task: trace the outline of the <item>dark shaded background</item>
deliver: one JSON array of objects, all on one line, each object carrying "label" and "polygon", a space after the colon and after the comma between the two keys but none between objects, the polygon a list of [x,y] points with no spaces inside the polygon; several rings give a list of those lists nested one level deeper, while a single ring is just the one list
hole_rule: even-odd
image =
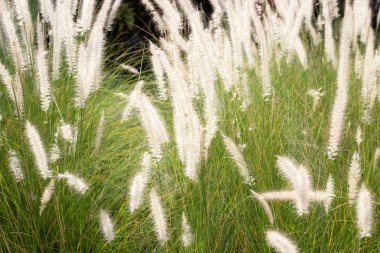
[{"label": "dark shaded background", "polygon": [[[146,51],[147,50],[149,40],[155,41],[159,35],[152,20],[151,15],[145,9],[140,0],[123,0],[115,20],[114,25],[108,35],[108,45],[112,45],[108,55],[117,62],[125,62],[129,59],[132,61],[141,56],[141,51]],[[207,18],[212,11],[212,9],[209,0],[192,0],[197,7],[205,12]],[[372,19],[372,26],[376,31],[377,37],[379,37],[379,27],[376,21],[377,13],[375,10]],[[351,0],[339,0],[339,5],[340,15],[343,15],[344,3]],[[319,2],[322,0],[314,0],[315,14],[319,12],[320,7]],[[370,0],[371,9],[375,9],[376,4],[380,6],[380,0]],[[103,0],[98,0],[99,6]],[[266,0],[271,2],[274,0]]]},{"label": "dark shaded background", "polygon": [[[144,50],[148,40],[155,40],[158,35],[150,15],[145,9],[140,0],[124,0],[120,8],[112,30],[109,34],[109,40],[112,44],[122,48],[129,54],[138,54],[140,50]],[[208,0],[192,0],[196,5],[205,12],[207,16],[212,10]],[[343,5],[345,0],[339,0],[340,10],[344,9]],[[315,0],[317,6],[315,11],[318,12],[318,6],[317,2],[320,0]]]},{"label": "dark shaded background", "polygon": [[[109,34],[109,38],[110,44],[116,45],[120,49],[124,50],[126,54],[138,55],[141,50],[146,50],[146,45],[149,40],[156,40],[158,36],[158,33],[149,13],[145,9],[139,0],[124,0],[119,10],[112,29]],[[207,13],[211,12],[211,7],[208,0],[192,0],[196,5]]]}]

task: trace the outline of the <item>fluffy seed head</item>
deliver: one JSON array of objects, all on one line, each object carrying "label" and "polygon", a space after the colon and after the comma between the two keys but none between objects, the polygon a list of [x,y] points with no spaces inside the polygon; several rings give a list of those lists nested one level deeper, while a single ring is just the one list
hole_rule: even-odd
[{"label": "fluffy seed head", "polygon": [[115,237],[114,231],[114,227],[112,219],[109,213],[103,210],[101,210],[99,215],[101,228],[104,238],[110,243]]},{"label": "fluffy seed head", "polygon": [[294,242],[291,239],[279,232],[274,230],[268,230],[266,233],[266,239],[270,246],[275,249],[278,253],[297,253],[298,249]]},{"label": "fluffy seed head", "polygon": [[360,158],[359,153],[355,152],[352,157],[348,173],[348,190],[349,202],[352,206],[353,205],[355,200],[356,199],[359,188],[359,182],[361,178]]},{"label": "fluffy seed head", "polygon": [[357,215],[357,224],[360,235],[360,238],[369,237],[371,236],[371,232],[373,227],[373,207],[372,198],[371,194],[364,184],[359,192],[358,197],[356,209]]},{"label": "fluffy seed head", "polygon": [[14,150],[10,150],[9,153],[9,167],[11,171],[12,174],[17,182],[18,182],[24,179],[24,174],[22,170],[20,161],[17,154]]},{"label": "fluffy seed head", "polygon": [[99,152],[104,131],[105,119],[104,111],[103,111],[100,118],[96,132],[95,141],[95,145],[93,153],[94,156],[97,156],[98,152]]},{"label": "fluffy seed head", "polygon": [[34,156],[35,162],[37,164],[39,175],[40,173],[41,177],[45,179],[51,176],[51,172],[48,166],[48,161],[47,154],[46,152],[40,136],[36,128],[27,121],[26,124],[26,135],[29,141],[30,147],[32,152]]},{"label": "fluffy seed head", "polygon": [[51,199],[53,197],[55,186],[55,179],[53,178],[49,183],[45,189],[44,190],[41,198],[40,211],[40,216],[44,210],[45,209],[47,204]]},{"label": "fluffy seed head", "polygon": [[163,244],[169,239],[169,236],[167,230],[166,220],[163,208],[162,207],[160,198],[155,189],[153,188],[150,193],[149,198],[150,196],[150,204],[151,212],[154,224],[154,226],[158,240]]},{"label": "fluffy seed head", "polygon": [[86,182],[82,179],[68,172],[66,172],[62,174],[58,174],[57,178],[60,179],[66,179],[66,183],[73,189],[79,193],[83,195],[89,188],[89,187]]},{"label": "fluffy seed head", "polygon": [[268,218],[270,223],[273,225],[274,224],[274,220],[273,215],[269,206],[267,202],[263,196],[251,190],[250,191],[253,197],[257,199],[261,206],[264,210],[264,211]]},{"label": "fluffy seed head", "polygon": [[242,153],[238,146],[228,137],[222,133],[223,141],[226,149],[236,164],[238,166],[240,175],[242,176],[245,182],[249,182],[249,172],[247,168],[248,168],[246,162]]},{"label": "fluffy seed head", "polygon": [[183,245],[186,247],[190,246],[190,243],[191,245],[193,239],[193,235],[192,235],[190,226],[186,217],[185,213],[183,213],[182,220],[182,235],[181,237]]},{"label": "fluffy seed head", "polygon": [[147,182],[149,178],[150,170],[150,165],[151,159],[149,153],[145,152],[144,155],[142,163],[142,170],[139,172],[132,178],[130,187],[129,196],[130,197],[129,208],[131,212],[135,211],[140,205],[142,201],[144,192]]}]

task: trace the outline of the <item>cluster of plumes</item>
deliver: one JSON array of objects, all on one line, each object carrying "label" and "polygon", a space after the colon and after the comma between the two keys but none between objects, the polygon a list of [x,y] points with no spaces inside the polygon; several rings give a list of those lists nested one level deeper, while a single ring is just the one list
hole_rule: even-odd
[{"label": "cluster of plumes", "polygon": [[[246,1],[236,0],[221,1],[215,0],[210,1],[213,9],[209,21],[205,21],[204,14],[193,5],[191,1],[185,0],[168,1],[142,0],[146,8],[151,14],[162,36],[157,45],[150,43],[151,61],[156,80],[160,98],[171,100],[173,111],[175,139],[179,156],[185,167],[185,174],[194,181],[197,177],[196,169],[203,156],[207,159],[207,151],[218,129],[218,109],[219,99],[216,93],[215,85],[217,80],[221,81],[225,90],[231,93],[241,101],[241,108],[245,109],[251,103],[250,92],[250,84],[247,70],[254,69],[261,78],[262,94],[267,101],[272,93],[270,72],[273,60],[279,65],[284,57],[289,63],[297,58],[304,68],[308,67],[307,54],[300,36],[303,29],[310,33],[313,43],[318,45],[321,36],[313,21],[313,1],[276,1],[276,10],[273,10],[267,1],[250,0]],[[329,42],[325,45],[327,58],[334,62],[336,61],[332,22],[338,15],[337,2],[333,0],[327,0],[322,2],[323,10],[323,15],[319,16],[319,24],[324,24],[325,35]],[[198,112],[194,107],[201,99],[202,113]],[[315,101],[313,108],[317,106],[320,96],[312,93]],[[338,128],[334,132],[340,132]]]},{"label": "cluster of plumes", "polygon": [[338,1],[332,0],[321,0],[322,6],[322,12],[318,19],[318,24],[320,25],[320,29],[324,28],[324,48],[326,60],[330,62],[335,66],[337,65],[337,61],[336,48],[333,27],[333,22],[339,15],[338,5]]},{"label": "cluster of plumes", "polygon": [[[52,164],[53,164],[58,161],[61,157],[61,150],[59,144],[58,146],[58,141],[61,140],[65,143],[69,144],[70,151],[75,150],[77,140],[78,132],[77,128],[72,125],[65,122],[61,119],[56,131],[54,135],[54,141],[49,148],[48,155],[47,153],[48,161]],[[100,145],[100,141],[98,135],[96,137],[95,143],[96,141],[95,148],[97,148],[97,145]],[[99,131],[97,131],[97,135],[98,134]]]},{"label": "cluster of plumes", "polygon": [[324,191],[316,190],[313,189],[309,171],[305,166],[298,164],[292,159],[287,157],[279,156],[277,159],[277,165],[281,173],[289,182],[292,189],[288,190],[274,191],[258,193],[251,191],[253,196],[257,199],[263,208],[271,223],[273,223],[273,216],[267,202],[270,201],[292,201],[299,215],[308,214],[310,203],[315,202],[319,202],[323,203],[326,212],[328,212],[332,201],[334,197],[334,183],[331,174],[329,177]]},{"label": "cluster of plumes", "polygon": [[[32,125],[28,120],[25,125],[25,134],[26,136],[37,167],[37,171],[41,178],[46,179],[51,178],[49,183],[44,190],[41,198],[40,211],[41,215],[48,203],[52,198],[54,194],[55,185],[57,180],[65,180],[66,184],[72,189],[76,192],[82,195],[85,194],[89,187],[87,182],[81,178],[69,172],[59,173],[55,174],[51,171],[49,167],[49,163],[54,163],[56,159],[49,158],[39,132],[36,127]],[[16,181],[20,181],[23,180],[24,176],[21,166],[21,162],[18,157],[15,151],[11,150],[9,153],[9,166],[12,173]],[[53,147],[58,150],[52,151],[55,152],[54,156],[59,156],[59,146],[55,143]]]},{"label": "cluster of plumes", "polygon": [[[280,191],[266,192],[258,193],[251,190],[251,194],[258,202],[263,209],[270,223],[274,225],[274,218],[271,210],[267,201],[291,201],[294,203],[299,215],[307,214],[311,202],[323,202],[326,212],[328,212],[334,197],[334,183],[330,174],[325,191],[316,191],[312,189],[311,179],[306,168],[302,165],[300,165],[290,158],[278,156],[277,165],[281,173],[290,183],[292,187],[291,191],[284,190]],[[353,154],[348,173],[348,198],[350,206],[355,206],[356,222],[358,233],[360,238],[371,237],[374,225],[374,205],[372,195],[364,183],[359,187],[361,183],[361,175],[360,156],[358,150]],[[271,237],[267,232],[267,240],[271,246],[279,252],[297,252],[296,247],[289,239],[277,232],[273,233],[270,231]],[[363,140],[361,129],[359,126],[355,138],[358,148]],[[374,161],[377,162],[375,153]]]},{"label": "cluster of plumes", "polygon": [[[368,0],[363,1],[355,0],[352,7],[350,3],[346,2],[345,13],[342,24],[339,48],[339,57],[336,95],[333,106],[330,122],[329,144],[327,150],[328,155],[330,159],[334,159],[337,154],[344,128],[346,108],[349,100],[348,95],[349,94],[350,58],[351,52],[355,51],[355,72],[356,76],[362,79],[361,94],[363,112],[362,116],[364,124],[371,124],[371,116],[377,97],[379,98],[380,87],[377,79],[379,75],[380,66],[379,55],[376,51],[374,45],[374,36],[373,32],[370,28],[370,5]],[[373,225],[373,206],[371,194],[364,184],[360,187],[361,175],[360,155],[359,151],[355,151],[352,157],[348,172],[348,197],[350,205],[356,205],[357,226],[361,237],[366,237],[370,236]],[[335,65],[336,61],[334,40],[332,36],[331,18],[336,16],[329,13],[328,0],[323,1],[323,14],[325,29],[325,49],[327,58]],[[356,140],[358,147],[362,141],[362,134],[359,126],[356,135]],[[363,55],[360,49],[359,43],[365,44],[365,53]],[[375,155],[375,165],[376,163],[376,153]]]},{"label": "cluster of plumes", "polygon": [[380,57],[379,53],[375,49],[375,38],[374,34],[372,30],[370,30],[367,37],[367,42],[364,57],[361,56],[359,49],[356,50],[357,56],[355,57],[359,58],[362,57],[363,59],[362,64],[359,68],[359,72],[362,79],[361,95],[362,101],[363,113],[362,118],[364,123],[370,124],[372,120],[372,112],[374,108],[376,101],[377,96],[380,103],[380,82],[379,84],[378,79],[380,72]]},{"label": "cluster of plumes", "polygon": [[[0,28],[4,37],[4,41],[11,57],[12,66],[7,67],[0,61],[0,79],[4,85],[10,98],[14,102],[16,114],[21,118],[23,111],[23,84],[27,72],[33,71],[35,75],[35,84],[37,89],[42,110],[48,111],[52,100],[52,93],[51,80],[59,78],[63,63],[67,64],[67,69],[74,75],[76,83],[75,92],[75,101],[78,106],[83,107],[88,96],[99,87],[102,73],[102,64],[106,29],[111,26],[117,10],[121,2],[120,0],[108,0],[104,1],[99,11],[95,11],[96,1],[87,0],[81,1],[64,1],[38,0],[39,14],[36,20],[33,20],[29,8],[29,4],[27,0],[12,1],[0,0]],[[48,37],[50,43],[46,46],[46,42]]]},{"label": "cluster of plumes", "polygon": [[[323,202],[325,207],[326,212],[328,211],[334,196],[334,184],[330,174],[325,191],[313,191],[309,175],[307,170],[304,166],[296,164],[293,160],[287,157],[278,157],[277,164],[282,175],[289,181],[292,186],[292,191],[282,191],[258,193],[251,191],[252,196],[257,199],[259,203],[268,217],[270,223],[273,225],[274,221],[273,215],[267,201],[275,200],[280,201],[293,201],[300,215],[308,213],[308,208],[311,201]],[[349,203],[352,205],[356,204],[356,222],[360,238],[370,237],[373,229],[373,223],[374,207],[371,193],[363,183],[359,190],[360,172],[360,162],[359,153],[355,152],[352,159],[348,175],[348,189]],[[266,239],[270,246],[280,253],[294,252],[298,252],[297,246],[289,238],[277,231],[271,230],[266,231]],[[359,146],[362,141],[361,132],[359,127],[356,136],[356,141]]]},{"label": "cluster of plumes", "polygon": [[[373,227],[373,217],[374,213],[373,208],[372,196],[370,192],[367,188],[363,182],[360,188],[361,180],[362,169],[361,171],[360,155],[359,151],[355,151],[352,156],[348,172],[348,197],[350,206],[356,205],[356,214],[357,222],[356,222],[358,229],[360,238],[370,237]],[[356,142],[359,150],[360,145],[363,141],[362,136],[362,132],[360,127],[358,127],[355,137]],[[376,153],[375,158],[376,160]]]},{"label": "cluster of plumes", "polygon": [[[169,85],[170,94],[173,111],[173,123],[178,156],[185,165],[185,175],[192,180],[197,180],[197,167],[201,160],[201,151],[203,131],[199,116],[196,111],[193,102],[194,95],[186,79],[185,63],[181,57],[180,49],[174,43],[166,42],[166,48],[167,52],[151,44],[151,50],[153,57],[157,56],[164,71],[166,73]],[[210,100],[209,102],[213,103],[214,101]],[[211,87],[214,85],[209,83]],[[165,94],[163,90],[161,94]],[[217,115],[209,115],[213,117]],[[205,130],[206,134],[207,136],[207,130]]]},{"label": "cluster of plumes", "polygon": [[[338,2],[334,0],[321,1],[321,14],[313,21],[313,1],[275,1],[276,11],[270,8],[267,1],[211,0],[213,11],[208,22],[204,22],[203,13],[195,8],[190,1],[182,0],[169,1],[141,0],[151,14],[163,36],[157,45],[151,44],[151,59],[160,99],[170,99],[173,109],[175,139],[179,156],[185,167],[186,175],[196,180],[196,168],[203,154],[207,159],[207,151],[218,129],[218,106],[220,102],[215,90],[215,80],[221,81],[225,90],[231,93],[240,100],[243,109],[250,105],[250,84],[248,83],[247,70],[254,69],[261,78],[262,94],[267,101],[272,93],[270,73],[272,62],[280,63],[283,56],[289,62],[297,59],[304,68],[308,67],[307,54],[299,35],[304,28],[309,34],[315,46],[319,43],[323,32],[325,57],[338,71],[336,98],[333,104],[327,151],[329,158],[333,159],[337,155],[345,123],[345,115],[349,98],[349,67],[352,48],[356,49],[356,59],[359,59],[355,65],[358,76],[363,77],[362,93],[364,113],[363,119],[368,122],[379,90],[376,78],[380,60],[379,54],[375,52],[373,44],[373,34],[368,30],[369,4],[360,5],[358,0],[354,1],[355,8],[346,3],[340,36],[339,50],[335,43],[333,22],[339,15]],[[299,215],[307,214],[311,202],[321,202],[328,212],[334,196],[334,184],[332,176],[329,176],[325,190],[317,190],[313,189],[308,169],[287,157],[278,157],[278,165],[282,175],[290,182],[292,189],[274,192],[252,193],[262,206],[272,225],[274,221],[268,202],[273,200],[293,202]],[[246,182],[250,178],[244,156],[240,148],[229,138],[222,134],[225,147],[239,169],[240,174]],[[268,233],[268,241],[278,252],[297,252],[297,247],[287,238],[277,233]],[[307,91],[314,101],[312,111],[315,111],[324,93],[316,89]],[[358,155],[354,155],[351,173],[352,183],[357,177]],[[362,56],[356,42],[358,34],[361,42],[366,44],[366,56]],[[351,188],[349,195],[357,195],[359,184],[349,183]],[[195,104],[202,100],[202,114],[195,109]],[[363,194],[361,203],[369,203],[367,194]],[[358,218],[358,224],[369,224],[362,219]],[[369,208],[358,208],[358,214]],[[368,234],[366,229],[361,229],[361,234]],[[264,8],[259,9],[259,1]],[[357,16],[361,14],[365,21]]]},{"label": "cluster of plumes", "polygon": [[[346,3],[340,36],[337,84],[337,89],[330,120],[330,127],[329,140],[327,152],[330,159],[334,159],[337,155],[345,124],[345,116],[349,99],[350,55],[354,55],[355,60],[354,69],[356,76],[361,78],[362,121],[367,124],[372,124],[372,114],[377,99],[380,103],[380,84],[378,81],[380,70],[380,56],[375,47],[375,37],[370,25],[371,12],[369,0],[362,1],[356,0],[352,4]],[[330,47],[325,44],[326,54],[334,60],[334,54],[335,46]],[[327,34],[325,37],[325,43],[334,42]]]},{"label": "cluster of plumes", "polygon": [[[135,212],[141,205],[144,199],[145,192],[150,178],[151,168],[153,161],[157,161],[156,159],[152,159],[152,155],[148,152],[145,152],[141,164],[141,170],[135,174],[131,181],[129,189],[129,208],[130,212]],[[154,228],[158,241],[163,244],[169,239],[169,235],[165,212],[161,198],[156,190],[153,186],[149,194],[150,211],[154,226]],[[192,235],[190,225],[186,217],[185,213],[183,213],[182,222],[182,230],[183,230],[181,238],[184,246],[187,247],[191,244],[193,236]]]},{"label": "cluster of plumes", "polygon": [[59,180],[65,180],[66,184],[73,190],[81,195],[85,194],[89,188],[88,183],[84,180],[81,178],[69,172],[62,173],[64,174],[59,173],[51,179],[49,183],[45,188],[42,195],[41,199],[40,208],[40,215],[42,215],[42,213],[45,209],[48,203],[50,202],[54,195],[55,191],[56,182]]},{"label": "cluster of plumes", "polygon": [[[145,152],[142,161],[141,166],[141,170],[132,178],[129,190],[129,211],[134,212],[139,208],[142,203],[144,197],[144,193],[150,177],[150,172],[152,163],[152,159],[151,155],[147,152]],[[166,217],[162,204],[161,199],[154,187],[149,194],[150,209],[155,231],[158,239],[163,245],[169,238]]]}]

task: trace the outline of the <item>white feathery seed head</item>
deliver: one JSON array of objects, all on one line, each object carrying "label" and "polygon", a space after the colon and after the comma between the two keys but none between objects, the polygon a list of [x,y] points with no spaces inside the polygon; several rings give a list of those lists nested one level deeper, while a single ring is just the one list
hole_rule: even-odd
[{"label": "white feathery seed head", "polygon": [[[365,30],[367,30],[370,26],[369,22],[371,14],[370,13],[370,1],[368,0],[355,0],[354,2],[353,0],[354,20],[354,27],[353,25],[354,33],[355,37],[359,35],[362,36],[366,34]],[[365,42],[365,38],[361,38],[363,42]]]},{"label": "white feathery seed head", "polygon": [[372,196],[371,194],[365,185],[362,185],[362,186],[359,192],[357,202],[356,208],[357,216],[357,226],[360,234],[360,238],[369,237],[371,236],[371,234],[373,227],[373,214],[374,210],[372,200]]},{"label": "white feathery seed head", "polygon": [[93,20],[96,2],[97,1],[89,0],[83,0],[82,3],[80,14],[78,21],[78,27],[82,30],[80,31],[84,32],[90,29],[91,25]]},{"label": "white feathery seed head", "polygon": [[298,170],[298,164],[291,158],[283,156],[277,156],[277,161],[276,163],[278,168],[279,168],[281,175],[283,175],[292,185],[294,189],[298,182],[297,174]]},{"label": "white feathery seed head", "polygon": [[185,63],[181,56],[178,46],[171,42],[166,42],[162,41],[168,53],[164,53],[164,50],[159,50],[160,54],[160,60],[167,76],[173,112],[174,130],[177,153],[181,161],[185,166],[185,174],[190,180],[195,181],[197,180],[197,169],[201,161],[202,153],[205,141],[202,137],[203,133],[203,128],[193,102],[194,95],[191,91],[186,78],[185,67]]},{"label": "white feathery seed head", "polygon": [[24,105],[23,104],[23,92],[21,82],[18,75],[14,77],[12,77],[7,68],[0,62],[0,79],[3,83],[9,96],[15,104],[15,106],[17,109],[18,113],[22,113]]},{"label": "white feathery seed head", "polygon": [[309,193],[312,189],[311,180],[310,175],[307,168],[301,165],[298,165],[293,159],[283,156],[277,156],[277,165],[280,170],[281,174],[290,182],[296,194],[296,198],[294,199],[297,210],[299,215],[307,214],[310,202]]},{"label": "white feathery seed head", "polygon": [[44,190],[41,198],[40,209],[40,216],[42,213],[45,209],[47,204],[52,198],[54,193],[55,185],[55,180],[53,177],[45,189]]},{"label": "white feathery seed head", "polygon": [[345,124],[345,117],[346,109],[348,98],[348,89],[349,69],[351,45],[353,35],[352,32],[353,19],[352,8],[348,2],[346,5],[341,32],[341,35],[339,51],[339,60],[337,78],[337,88],[330,119],[329,138],[327,150],[328,158],[333,160],[336,156],[339,148],[341,138]]},{"label": "white feathery seed head", "polygon": [[184,246],[187,247],[192,243],[193,239],[193,235],[192,235],[190,226],[185,214],[186,213],[183,213],[182,218],[182,234],[181,239]]},{"label": "white feathery seed head", "polygon": [[125,70],[133,74],[137,74],[136,75],[140,74],[140,71],[138,70],[134,67],[130,65],[124,64],[120,64],[121,67]]},{"label": "white feathery seed head", "polygon": [[363,78],[364,66],[364,57],[362,53],[361,53],[359,49],[356,49],[355,54],[355,73],[357,77],[361,79]]},{"label": "white feathery seed head", "polygon": [[[23,52],[19,38],[17,33],[17,29],[16,25],[13,21],[12,15],[9,7],[7,1],[2,0],[0,3],[0,10],[1,8],[0,17],[0,21],[2,28],[3,34],[9,50],[11,56],[17,72],[22,72],[25,68],[26,62],[24,58]],[[25,0],[20,0],[23,1]]]},{"label": "white feathery seed head", "polygon": [[141,0],[141,2],[150,13],[152,16],[152,18],[160,33],[162,33],[167,29],[165,24],[163,20],[155,7],[152,3],[151,0]]},{"label": "white feathery seed head", "polygon": [[83,2],[78,24],[82,32],[90,31],[87,41],[80,44],[78,48],[76,70],[76,94],[75,98],[76,106],[83,108],[85,107],[85,102],[91,94],[99,88],[102,75],[102,69],[105,40],[105,28],[109,11],[112,6],[112,0],[105,0],[97,14],[94,24],[91,26],[93,19],[93,15],[96,2],[91,0],[85,0]]},{"label": "white feathery seed head", "polygon": [[129,97],[129,101],[127,106],[124,111],[122,117],[123,121],[127,119],[133,110],[138,110],[141,121],[148,138],[148,142],[151,150],[151,152],[154,158],[159,160],[161,158],[163,150],[163,145],[169,142],[169,136],[167,132],[165,124],[157,110],[153,104],[150,100],[141,90],[144,83],[141,81],[137,83],[136,87]]},{"label": "white feathery seed head", "polygon": [[111,30],[111,28],[113,24],[116,17],[117,11],[119,8],[122,2],[122,0],[115,0],[112,5],[111,10],[108,17],[107,24],[107,30]]},{"label": "white feathery seed head", "polygon": [[105,117],[104,111],[103,110],[96,130],[95,141],[95,145],[93,153],[94,156],[98,156],[97,155],[100,149],[102,138],[104,133]]},{"label": "white feathery seed head", "polygon": [[42,110],[47,111],[50,105],[51,101],[51,86],[49,78],[48,68],[48,64],[46,58],[46,52],[44,42],[45,39],[43,34],[41,22],[37,22],[37,36],[38,46],[36,54],[36,71],[38,82],[38,87]]},{"label": "white feathery seed head", "polygon": [[8,69],[0,62],[0,79],[5,87],[7,91],[10,98],[12,98],[13,101],[16,102],[16,100],[13,95],[12,84],[12,77]]},{"label": "white feathery seed head", "polygon": [[358,126],[355,137],[355,140],[358,146],[360,145],[363,140],[362,135],[362,131],[360,126]]},{"label": "white feathery seed head", "polygon": [[101,230],[105,239],[110,243],[115,237],[114,231],[114,227],[112,219],[109,213],[104,210],[101,210],[99,216],[101,228]]},{"label": "white feathery seed head", "polygon": [[51,0],[39,0],[39,9],[43,17],[46,21],[51,22],[54,16],[54,11],[53,4]]},{"label": "white feathery seed head", "polygon": [[259,203],[264,210],[264,211],[268,218],[270,223],[271,224],[273,225],[274,224],[274,220],[273,215],[267,201],[263,197],[262,195],[251,190],[250,191],[251,193],[254,198],[256,198]]},{"label": "white feathery seed head", "polygon": [[53,143],[51,147],[50,146],[49,155],[49,160],[51,163],[55,163],[56,161],[60,159],[60,149],[57,143]]},{"label": "white feathery seed head", "polygon": [[236,164],[238,166],[240,175],[242,176],[245,182],[249,182],[249,173],[248,169],[244,156],[238,146],[228,137],[222,133],[222,134],[224,145],[229,154]]},{"label": "white feathery seed head", "polygon": [[145,152],[143,155],[143,158],[141,164],[143,174],[144,173],[148,175],[150,174],[150,170],[152,165],[152,157],[150,153],[149,152]]},{"label": "white feathery seed head", "polygon": [[68,172],[66,172],[62,174],[60,172],[57,176],[57,179],[65,179],[68,186],[69,186],[73,189],[79,193],[83,195],[89,188],[88,184],[82,179]]},{"label": "white feathery seed head", "polygon": [[335,192],[334,194],[335,188],[334,181],[332,175],[330,174],[328,178],[327,184],[326,185],[326,189],[327,197],[324,201],[324,206],[326,213],[328,212],[331,206],[331,204],[335,196]]},{"label": "white feathery seed head", "polygon": [[160,58],[160,53],[158,49],[154,44],[150,42],[151,60],[154,75],[156,80],[157,86],[159,93],[159,97],[165,101],[168,97],[167,90],[165,78],[165,71],[162,65]]},{"label": "white feathery seed head", "polygon": [[356,151],[353,155],[351,161],[348,173],[348,192],[349,202],[352,206],[353,204],[356,199],[359,188],[359,182],[361,178],[361,174],[360,157],[358,152]]},{"label": "white feathery seed head", "polygon": [[309,212],[310,199],[310,195],[309,195],[312,190],[311,180],[309,172],[307,168],[302,165],[301,164],[298,168],[298,181],[297,185],[294,189],[297,194],[296,196],[295,203],[298,210],[298,215],[308,214]]},{"label": "white feathery seed head", "polygon": [[130,200],[129,201],[129,209],[132,213],[133,212],[139,207],[142,201],[145,188],[147,181],[147,177],[143,172],[139,172],[132,178],[129,193]]},{"label": "white feathery seed head", "polygon": [[251,17],[253,21],[257,34],[259,45],[260,60],[261,60],[260,73],[262,81],[263,95],[264,99],[270,96],[272,87],[271,88],[270,71],[270,63],[271,53],[269,50],[267,40],[267,35],[265,31],[261,20],[256,11],[257,10],[251,9]]},{"label": "white feathery seed head", "polygon": [[26,124],[26,135],[28,139],[31,150],[34,156],[35,162],[37,166],[40,176],[45,179],[51,176],[51,172],[48,165],[48,157],[44,147],[43,143],[39,134],[36,128],[27,121]]},{"label": "white feathery seed head", "polygon": [[31,10],[30,12],[28,0],[12,0],[14,9],[16,13],[18,19],[20,23],[19,23],[25,30],[25,36],[23,30],[22,34],[23,32],[24,42],[25,44],[29,44],[33,39],[33,24],[31,14]]},{"label": "white feathery seed head", "polygon": [[364,59],[361,92],[363,111],[362,119],[366,124],[370,124],[372,120],[372,116],[371,116],[373,108],[376,98],[377,76],[376,72],[378,72],[378,67],[375,61],[375,48],[374,41],[375,43],[374,34],[371,28],[369,32]]},{"label": "white feathery seed head", "polygon": [[374,164],[376,165],[380,158],[380,147],[378,147],[375,149],[374,158]]},{"label": "white feathery seed head", "polygon": [[337,59],[336,55],[335,40],[333,36],[333,32],[332,23],[333,18],[331,15],[330,2],[332,1],[327,0],[323,0],[322,3],[322,13],[324,28],[324,48],[326,56],[328,61],[332,62],[333,65],[336,66]]},{"label": "white feathery seed head", "polygon": [[60,135],[63,140],[68,142],[72,144],[74,142],[75,132],[74,126],[70,125],[71,124],[66,123],[62,120],[61,119],[59,130]]},{"label": "white feathery seed head", "polygon": [[279,232],[274,230],[267,230],[266,233],[266,239],[270,246],[275,249],[278,253],[298,253],[298,249],[294,242],[291,239]]},{"label": "white feathery seed head", "polygon": [[167,228],[166,219],[164,211],[162,207],[161,200],[155,188],[153,188],[150,193],[149,198],[150,196],[150,202],[151,214],[153,219],[155,231],[158,239],[163,245],[169,238],[169,234],[168,236]]},{"label": "white feathery seed head", "polygon": [[150,171],[151,158],[148,152],[145,152],[143,157],[142,164],[141,163],[142,168],[140,172],[139,172],[132,178],[129,193],[130,200],[129,205],[129,209],[132,213],[133,212],[141,205],[143,198],[144,193],[148,179],[149,179]]},{"label": "white feathery seed head", "polygon": [[17,182],[19,182],[24,179],[24,175],[23,171],[21,167],[21,163],[17,154],[14,150],[10,150],[9,153],[9,168],[13,176]]},{"label": "white feathery seed head", "polygon": [[271,201],[275,200],[280,201],[294,201],[294,200],[296,197],[296,193],[293,191],[268,191],[270,192],[266,192],[260,193],[260,194],[266,202],[267,201]]}]

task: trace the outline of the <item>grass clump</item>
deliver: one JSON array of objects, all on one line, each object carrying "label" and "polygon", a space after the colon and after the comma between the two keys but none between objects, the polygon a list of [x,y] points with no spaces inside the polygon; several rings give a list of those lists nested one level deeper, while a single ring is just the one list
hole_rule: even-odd
[{"label": "grass clump", "polygon": [[259,5],[254,1],[211,1],[215,10],[207,23],[201,12],[187,0],[169,1],[142,1],[157,23],[161,36],[155,43],[151,42],[149,55],[152,65],[152,74],[141,72],[126,63],[115,67],[113,63],[103,69],[106,32],[121,1],[105,1],[97,11],[91,1],[83,1],[76,5],[61,2],[39,1],[39,15],[28,16],[28,1],[10,2],[0,0],[5,11],[0,14],[3,37],[0,59],[1,102],[0,191],[0,252],[195,252],[270,252],[272,248],[279,252],[372,252],[379,248],[377,186],[380,181],[379,167],[379,148],[378,63],[373,34],[364,23],[355,23],[360,14],[346,2],[344,18],[338,19],[335,5],[324,5],[320,17],[325,23],[319,32],[311,15],[313,3],[292,1],[288,4],[278,4],[276,10],[267,4]]}]

